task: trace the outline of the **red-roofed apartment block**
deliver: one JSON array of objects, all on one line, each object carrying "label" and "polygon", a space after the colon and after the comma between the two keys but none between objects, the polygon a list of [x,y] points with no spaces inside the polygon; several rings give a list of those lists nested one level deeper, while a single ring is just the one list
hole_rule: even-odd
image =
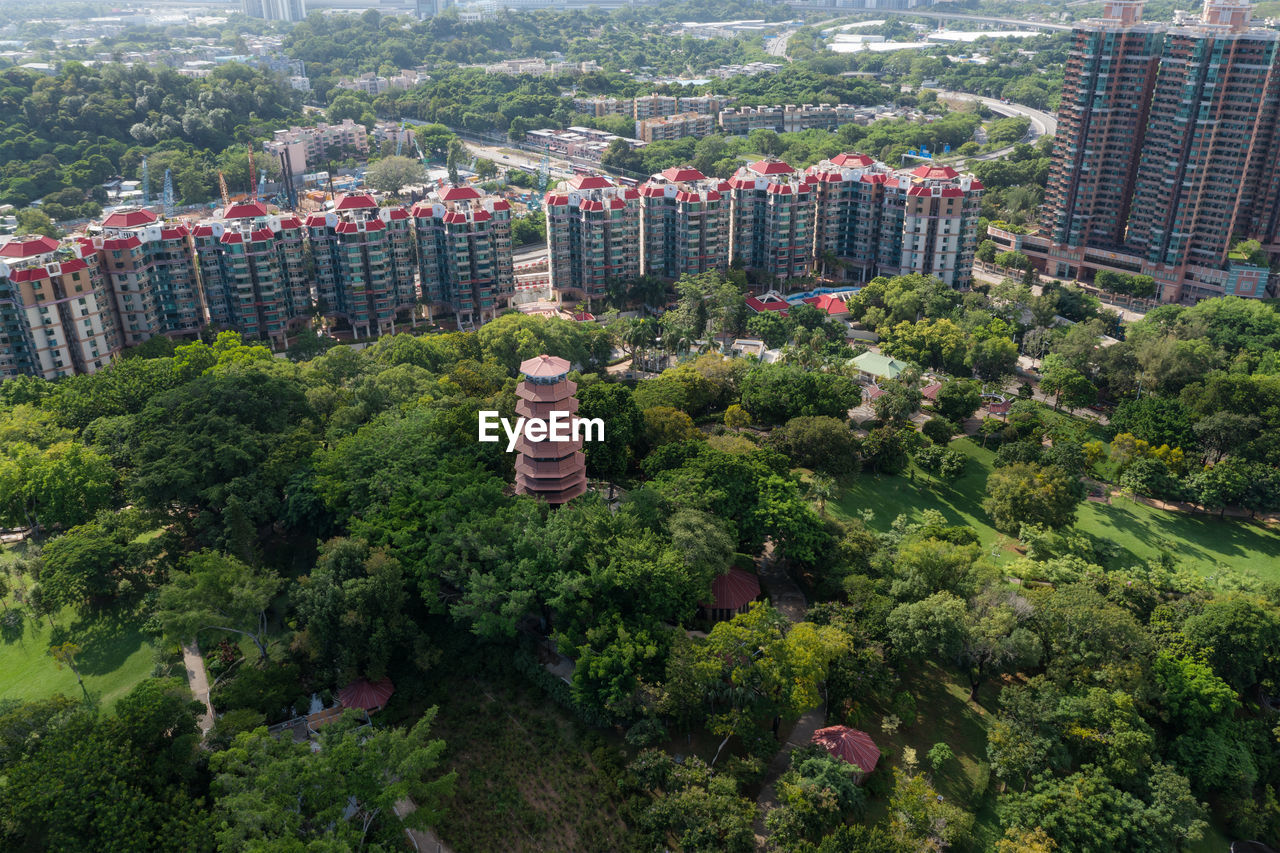
[{"label": "red-roofed apartment block", "polygon": [[550,282],[554,291],[590,301],[605,295],[609,281],[634,278],[640,275],[639,214],[639,195],[638,189],[618,186],[603,176],[577,176],[565,182],[546,197]]},{"label": "red-roofed apartment block", "polygon": [[504,198],[486,195],[471,186],[452,186],[433,193],[412,208],[418,250],[419,276],[423,295],[429,311],[435,309],[454,314],[461,328],[489,321],[507,307],[514,292],[514,276],[511,251],[511,207]]},{"label": "red-roofed apartment block", "polygon": [[397,319],[410,320],[416,308],[418,295],[412,218],[395,207],[381,207],[366,193],[348,193],[338,199],[334,210],[322,216],[314,215],[307,218],[306,229],[314,260],[316,296],[327,317],[346,323],[357,337],[373,337],[393,330]]},{"label": "red-roofed apartment block", "polygon": [[260,202],[246,202],[225,207],[220,217],[197,224],[193,233],[210,320],[217,327],[236,330],[248,337],[270,339],[283,348],[290,329],[308,321],[314,302],[305,262],[304,235],[301,221],[295,215],[271,215]]},{"label": "red-roofed apartment block", "polygon": [[639,187],[641,274],[674,279],[686,274],[698,274],[713,269],[727,269],[729,258],[729,200],[720,180],[706,177],[698,170],[687,166],[670,168],[654,175]]},{"label": "red-roofed apartment block", "polygon": [[29,235],[10,239],[0,246],[0,379],[25,374],[48,379],[95,371],[105,366],[121,347],[116,316],[107,284],[99,268],[99,258],[91,242],[76,241],[63,244],[53,238]]}]

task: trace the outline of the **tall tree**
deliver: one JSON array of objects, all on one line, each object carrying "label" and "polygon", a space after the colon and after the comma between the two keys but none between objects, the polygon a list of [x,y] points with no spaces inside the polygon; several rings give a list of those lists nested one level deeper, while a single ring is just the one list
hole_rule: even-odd
[{"label": "tall tree", "polygon": [[[211,756],[218,846],[223,850],[266,849],[303,842],[318,849],[388,849],[401,844],[404,826],[425,830],[442,817],[445,798],[452,792],[457,773],[435,774],[445,747],[444,741],[428,737],[436,713],[433,707],[409,729],[358,730],[352,720],[333,723],[323,729],[316,752],[307,744],[269,734],[265,728],[238,734],[229,749]],[[402,818],[397,814],[396,804],[411,798],[418,808]]]},{"label": "tall tree", "polygon": [[248,637],[254,642],[262,660],[266,659],[267,622],[266,609],[284,581],[269,570],[257,571],[234,557],[210,551],[203,551],[187,557],[183,564],[183,571],[173,573],[168,583],[160,590],[157,615],[167,635],[180,642],[191,641],[200,631],[209,629],[225,631]]}]

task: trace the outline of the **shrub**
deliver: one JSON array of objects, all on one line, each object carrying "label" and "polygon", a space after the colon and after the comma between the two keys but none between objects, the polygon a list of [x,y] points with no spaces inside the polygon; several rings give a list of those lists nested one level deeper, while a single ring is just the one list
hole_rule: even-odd
[{"label": "shrub", "polygon": [[922,427],[921,431],[924,435],[936,444],[946,444],[956,432],[955,426],[949,420],[940,417],[930,418]]}]

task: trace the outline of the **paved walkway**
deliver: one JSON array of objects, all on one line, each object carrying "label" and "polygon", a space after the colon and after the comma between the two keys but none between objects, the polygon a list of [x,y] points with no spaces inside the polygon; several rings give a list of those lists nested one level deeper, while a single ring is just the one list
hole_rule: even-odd
[{"label": "paved walkway", "polygon": [[[767,781],[755,800],[760,808],[754,828],[757,850],[765,850],[768,846],[768,835],[763,816],[778,805],[775,781],[789,767],[791,750],[810,742],[814,733],[826,723],[826,707],[825,702],[803,714],[791,728],[782,746],[769,763],[764,777]],[[773,558],[773,542],[767,542],[758,569],[760,578],[769,591],[773,605],[793,623],[804,620],[808,609],[807,601],[802,591],[779,562]]]},{"label": "paved walkway", "polygon": [[[424,831],[406,828],[405,832],[414,850],[420,853],[454,853],[451,849],[442,842],[433,830],[429,829]],[[395,803],[394,810],[396,815],[403,819],[417,809],[417,804],[408,798]]]},{"label": "paved walkway", "polygon": [[202,656],[194,640],[182,646],[184,664],[190,688],[195,699],[205,705],[206,711],[201,717],[198,724],[203,736],[207,736],[214,724],[215,712],[210,700],[210,689],[207,674]]}]

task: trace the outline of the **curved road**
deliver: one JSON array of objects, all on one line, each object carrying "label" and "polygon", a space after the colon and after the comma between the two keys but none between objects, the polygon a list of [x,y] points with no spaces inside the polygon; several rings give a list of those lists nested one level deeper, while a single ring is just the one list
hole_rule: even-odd
[{"label": "curved road", "polygon": [[[1005,103],[998,99],[964,93],[945,91],[938,91],[938,97],[954,100],[966,100],[980,102],[996,113],[1007,116],[1023,116],[1029,118],[1031,123],[1027,134],[1021,142],[1033,143],[1043,135],[1056,135],[1057,127],[1057,119],[1053,114],[1021,104]],[[992,160],[1007,156],[1013,149],[1012,145],[991,152],[973,157],[958,159]]]}]

